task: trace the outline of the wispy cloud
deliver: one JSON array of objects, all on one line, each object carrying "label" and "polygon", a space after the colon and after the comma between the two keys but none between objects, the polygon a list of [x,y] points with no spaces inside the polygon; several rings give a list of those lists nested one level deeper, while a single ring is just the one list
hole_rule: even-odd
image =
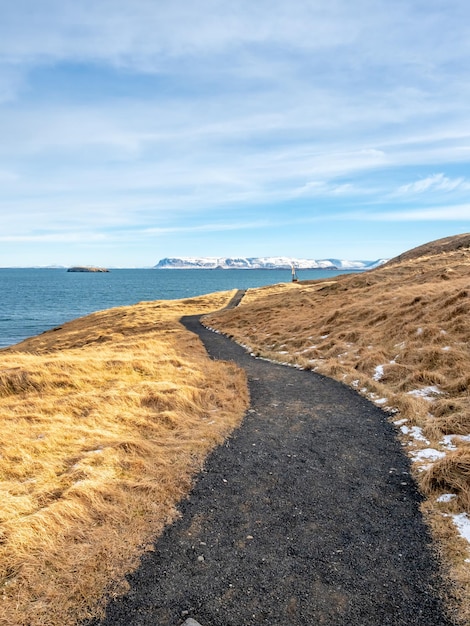
[{"label": "wispy cloud", "polygon": [[462,191],[466,191],[470,190],[470,181],[462,177],[450,179],[442,173],[438,173],[402,186],[398,190],[398,194],[418,194],[430,191],[438,191],[449,192],[457,190]]},{"label": "wispy cloud", "polygon": [[450,222],[455,221],[459,222],[466,221],[470,221],[470,204],[463,204],[459,205],[452,205],[423,208],[417,208],[397,210],[390,210],[371,212],[364,212],[350,213],[348,218],[354,220],[388,222],[422,222],[427,221]]},{"label": "wispy cloud", "polygon": [[292,194],[293,197],[304,197],[327,196],[352,195],[355,191],[353,186],[348,183],[338,184],[322,181],[310,181],[299,188],[294,190]]},{"label": "wispy cloud", "polygon": [[14,244],[31,243],[50,244],[48,243],[62,244],[79,243],[88,245],[91,243],[102,243],[110,238],[106,234],[98,233],[93,231],[83,232],[62,232],[58,233],[41,233],[33,234],[11,235],[0,235],[0,242]]}]

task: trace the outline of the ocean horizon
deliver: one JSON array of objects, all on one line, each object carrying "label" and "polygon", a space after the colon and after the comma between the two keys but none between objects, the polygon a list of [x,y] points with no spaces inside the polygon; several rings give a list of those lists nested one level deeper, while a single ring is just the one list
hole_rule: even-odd
[{"label": "ocean horizon", "polygon": [[[63,267],[44,267],[17,268],[0,268],[0,348],[12,345],[69,321],[100,310],[135,304],[142,301],[171,300],[198,296],[213,292],[252,288],[291,281],[291,269],[177,269],[157,270],[153,268],[110,268],[107,273],[69,272]],[[312,269],[297,271],[299,280],[319,279],[357,272],[344,270]]]}]

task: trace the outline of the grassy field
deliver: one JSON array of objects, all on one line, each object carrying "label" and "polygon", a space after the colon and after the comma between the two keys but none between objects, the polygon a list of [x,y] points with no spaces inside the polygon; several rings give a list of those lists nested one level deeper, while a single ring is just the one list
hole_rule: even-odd
[{"label": "grassy field", "polygon": [[178,321],[182,314],[208,313],[226,305],[234,291],[187,300],[145,303],[98,312],[0,352],[0,407],[2,419],[2,436],[0,444],[0,623],[5,626],[70,626],[98,611],[105,594],[114,595],[125,590],[124,574],[138,565],[139,558],[167,523],[178,515],[176,504],[189,491],[194,474],[200,469],[206,455],[240,423],[249,401],[244,373],[232,364],[210,361],[198,339],[182,327]]},{"label": "grassy field", "polygon": [[423,510],[432,529],[445,566],[460,598],[460,611],[463,623],[470,624],[470,545],[461,535],[470,529],[470,346],[470,234],[432,243],[410,252],[375,270],[362,274],[340,276],[333,279],[284,284],[249,291],[238,308],[207,316],[203,323],[232,337],[258,356],[322,373],[353,387],[389,412],[402,439],[405,451],[412,458],[415,477],[426,497]]}]

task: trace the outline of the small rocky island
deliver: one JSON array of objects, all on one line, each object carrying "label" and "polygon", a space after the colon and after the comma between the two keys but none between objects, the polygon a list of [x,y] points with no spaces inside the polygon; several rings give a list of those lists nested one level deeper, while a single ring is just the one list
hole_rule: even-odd
[{"label": "small rocky island", "polygon": [[67,269],[67,272],[90,272],[94,273],[98,272],[101,273],[110,271],[106,268],[93,267],[83,266],[75,266]]}]

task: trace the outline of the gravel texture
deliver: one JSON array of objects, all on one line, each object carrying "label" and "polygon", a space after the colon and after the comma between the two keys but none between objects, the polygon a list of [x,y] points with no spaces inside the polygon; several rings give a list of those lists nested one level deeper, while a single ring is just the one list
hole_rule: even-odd
[{"label": "gravel texture", "polygon": [[252,405],[241,427],[209,457],[189,496],[180,506],[181,518],[167,528],[155,545],[155,551],[144,556],[140,568],[129,577],[130,591],[126,596],[111,602],[101,626],[180,626],[193,620],[203,626],[378,626],[451,626],[453,622],[444,615],[439,597],[446,592],[419,509],[420,495],[410,475],[410,465],[384,412],[346,386],[316,374],[255,359],[230,340],[203,328],[196,317],[182,319],[186,327],[200,335],[212,357],[236,361],[248,373]]}]

